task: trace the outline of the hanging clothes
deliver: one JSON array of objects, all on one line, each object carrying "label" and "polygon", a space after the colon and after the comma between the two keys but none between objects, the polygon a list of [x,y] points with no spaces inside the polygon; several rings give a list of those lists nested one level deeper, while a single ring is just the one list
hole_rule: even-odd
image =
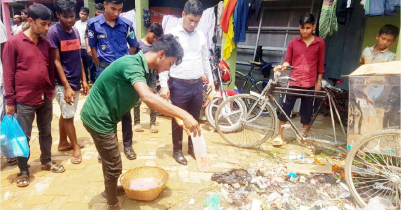
[{"label": "hanging clothes", "polygon": [[365,15],[368,16],[380,16],[384,15],[388,16],[392,16],[396,15],[399,10],[400,6],[400,0],[366,0],[365,7]]},{"label": "hanging clothes", "polygon": [[247,0],[237,0],[237,5],[234,14],[234,42],[236,43],[241,42],[245,42],[246,40],[246,35],[247,15],[248,9],[247,4]]},{"label": "hanging clothes", "polygon": [[[263,4],[263,0],[247,0],[248,4],[248,13],[247,11],[248,16],[247,23],[250,23],[249,22],[250,18],[254,15],[252,14],[256,14],[257,20],[258,22],[260,18],[260,16],[261,11]],[[248,28],[248,24],[247,24],[247,25]]]},{"label": "hanging clothes", "polygon": [[224,9],[221,21],[221,24],[223,32],[226,33],[228,32],[229,24],[230,24],[230,20],[234,12],[237,2],[237,0],[225,0],[224,3]]},{"label": "hanging clothes", "polygon": [[178,18],[172,15],[164,15],[163,18],[162,22],[162,26],[164,33],[166,33],[171,29],[178,25],[178,24],[182,23],[182,18]]},{"label": "hanging clothes", "polygon": [[354,0],[338,0],[336,12],[337,20],[338,23],[343,24],[346,26],[348,26],[351,18],[351,15],[353,11],[354,4]]},{"label": "hanging clothes", "polygon": [[225,37],[225,41],[223,49],[223,58],[224,60],[228,60],[231,55],[231,53],[236,47],[236,43],[235,45],[233,38],[234,40],[234,31],[233,20],[233,16],[231,16],[229,20],[229,24],[228,28],[227,33],[223,33],[223,37]]},{"label": "hanging clothes", "polygon": [[324,0],[323,3],[320,16],[319,27],[319,34],[322,39],[324,39],[328,36],[332,36],[333,32],[338,30],[338,26],[336,14],[336,10],[337,0]]},{"label": "hanging clothes", "polygon": [[219,37],[221,38],[223,33],[222,34],[221,20],[224,8],[224,6],[222,5],[224,5],[223,1],[221,1],[218,3],[217,10],[217,24],[219,27],[218,26],[218,30],[217,32]]},{"label": "hanging clothes", "polygon": [[133,23],[132,25],[136,34],[137,30],[136,29],[136,13],[134,9],[131,10],[120,14],[120,16],[125,18],[129,20]]},{"label": "hanging clothes", "polygon": [[214,10],[214,6],[203,11],[202,16],[199,23],[197,27],[197,29],[203,32],[205,36],[207,43],[208,50],[209,49],[214,49],[214,44],[212,40],[213,37],[215,32],[214,30],[215,28],[216,16]]}]

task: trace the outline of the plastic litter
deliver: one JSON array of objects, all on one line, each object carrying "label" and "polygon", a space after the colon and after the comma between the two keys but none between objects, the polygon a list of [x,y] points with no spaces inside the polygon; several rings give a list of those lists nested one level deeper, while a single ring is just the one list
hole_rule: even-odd
[{"label": "plastic litter", "polygon": [[375,197],[370,199],[367,205],[361,210],[371,210],[373,209],[378,210],[382,210],[393,209],[394,207],[391,202],[378,196]]},{"label": "plastic litter", "polygon": [[289,172],[288,177],[292,178],[296,178],[298,176],[294,173],[290,173]]},{"label": "plastic litter", "polygon": [[200,136],[198,135],[195,137],[193,133],[191,133],[192,142],[193,142],[195,156],[198,164],[198,167],[202,172],[207,171],[208,171],[208,158],[206,142],[203,135],[201,134]]},{"label": "plastic litter", "polygon": [[204,203],[204,207],[208,209],[209,210],[218,210],[220,207],[220,202],[221,196],[218,194],[213,194],[211,195],[207,198],[205,199]]},{"label": "plastic litter", "polygon": [[195,202],[196,201],[192,198],[191,198],[188,204],[191,205],[193,205]]},{"label": "plastic litter", "polygon": [[26,135],[22,129],[15,116],[13,114],[12,116],[6,115],[1,123],[0,128],[0,143],[1,147],[0,148],[5,157],[9,158],[22,157],[29,157],[29,147]]},{"label": "plastic litter", "polygon": [[254,199],[252,203],[252,205],[251,210],[261,210],[261,208],[262,202],[259,200],[258,199]]},{"label": "plastic litter", "polygon": [[163,183],[164,182],[160,179],[154,178],[141,178],[133,180],[130,183],[130,189],[135,190],[146,190],[153,189],[157,187]]},{"label": "plastic litter", "polygon": [[252,180],[252,176],[246,171],[248,170],[240,169],[233,169],[233,170],[226,172],[212,174],[211,180],[216,182],[219,183],[227,184],[231,185],[235,183],[240,183],[238,184],[244,185]]},{"label": "plastic litter", "polygon": [[271,202],[281,197],[281,195],[276,191],[272,193],[267,197],[267,201],[270,202]]}]

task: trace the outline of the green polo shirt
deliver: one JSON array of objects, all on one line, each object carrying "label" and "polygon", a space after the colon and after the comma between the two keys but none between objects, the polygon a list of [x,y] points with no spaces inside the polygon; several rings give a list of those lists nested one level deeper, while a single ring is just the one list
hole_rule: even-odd
[{"label": "green polo shirt", "polygon": [[114,133],[117,127],[117,123],[121,120],[123,115],[131,110],[140,98],[139,95],[133,86],[137,82],[146,82],[150,87],[152,82],[151,76],[143,52],[141,51],[135,55],[128,55],[118,59],[115,61],[103,71],[93,86],[81,112],[81,119],[85,125],[86,125],[97,132],[104,134]]}]

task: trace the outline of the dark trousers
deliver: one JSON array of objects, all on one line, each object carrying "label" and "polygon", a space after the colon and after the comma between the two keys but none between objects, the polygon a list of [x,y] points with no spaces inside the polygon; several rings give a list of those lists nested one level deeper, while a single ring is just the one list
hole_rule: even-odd
[{"label": "dark trousers", "polygon": [[[290,116],[291,112],[292,111],[297,98],[301,98],[301,111],[300,109],[301,117],[301,123],[304,125],[309,125],[311,121],[314,108],[313,106],[314,98],[312,97],[303,97],[290,95],[286,95],[286,99],[282,107],[285,112],[287,116]],[[287,120],[284,114],[280,113],[278,117],[280,121],[284,121],[286,122]],[[302,89],[309,90],[315,90],[315,87],[308,88],[304,88],[292,86],[289,87],[292,88]],[[314,93],[307,93],[312,95]],[[301,93],[303,92],[299,92],[297,93]]]},{"label": "dark trousers", "polygon": [[[92,58],[88,55],[86,49],[81,49],[81,57],[83,64],[87,82],[91,81],[89,79],[89,77],[90,77],[89,72],[89,67],[90,67],[92,62]],[[90,79],[92,79],[92,77],[90,78]]]},{"label": "dark trousers", "polygon": [[[16,108],[16,116],[18,121],[27,137],[28,143],[29,143],[31,137],[32,127],[33,122],[35,118],[35,113],[37,118],[37,125],[39,132],[39,142],[41,153],[40,160],[43,165],[51,161],[51,149],[52,145],[51,124],[53,114],[52,105],[52,100],[45,99],[45,101],[42,105],[33,106],[17,103]],[[18,166],[21,171],[28,171],[28,162],[29,158],[22,157],[18,157]]]},{"label": "dark trousers", "polygon": [[97,69],[95,64],[92,58],[91,61],[89,68],[90,74],[90,79],[92,83],[96,83],[95,82],[97,78],[96,75]]},{"label": "dark trousers", "polygon": [[118,179],[122,172],[122,163],[120,153],[118,146],[117,133],[106,134],[102,134],[95,131],[87,126],[88,125],[83,124],[86,129],[92,137],[97,150],[102,159],[102,167],[104,179],[105,186],[105,190],[107,195],[107,201],[108,205],[114,205],[118,203],[117,192],[117,187]]},{"label": "dark trousers", "polygon": [[[130,111],[127,112],[127,113],[122,116],[122,122],[121,120],[122,125],[123,141],[124,148],[125,147],[131,147],[132,145],[133,132],[132,129],[132,119]],[[104,69],[106,69],[99,66],[98,65],[96,75],[96,80],[104,70]]]},{"label": "dark trousers", "polygon": [[[140,124],[140,107],[142,102],[140,99],[137,104],[134,107],[134,124]],[[150,125],[155,125],[156,122],[157,112],[151,109],[150,110]]]},{"label": "dark trousers", "polygon": [[[195,84],[191,84],[178,80],[173,79],[175,78],[170,78],[169,83],[170,95],[170,99],[173,105],[177,106],[185,110],[191,114],[198,122],[203,99],[202,90],[202,85],[203,83],[201,79]],[[177,124],[175,120],[172,120],[172,128],[173,148],[174,152],[182,152],[183,129]],[[188,146],[193,148],[191,137],[188,137]]]}]

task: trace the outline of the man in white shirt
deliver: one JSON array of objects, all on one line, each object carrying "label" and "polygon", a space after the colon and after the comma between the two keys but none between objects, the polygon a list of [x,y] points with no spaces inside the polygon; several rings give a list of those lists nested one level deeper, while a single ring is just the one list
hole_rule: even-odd
[{"label": "man in white shirt", "polygon": [[[179,66],[173,66],[169,72],[164,72],[159,75],[161,88],[161,96],[166,99],[170,99],[173,104],[187,111],[198,121],[203,98],[202,93],[202,87],[203,85],[202,76],[207,76],[208,80],[208,88],[214,89],[213,77],[211,71],[209,59],[209,53],[205,36],[202,32],[196,29],[203,13],[203,6],[201,2],[197,0],[188,0],[185,5],[182,13],[183,23],[166,32],[178,37],[179,41],[184,50],[184,56],[182,62]],[[183,129],[177,124],[175,120],[172,120],[173,156],[176,161],[181,164],[186,165],[187,161],[182,153],[182,147]],[[192,142],[190,137],[188,137],[188,154],[195,158]]]},{"label": "man in white shirt", "polygon": [[81,49],[81,57],[83,62],[86,79],[89,83],[89,74],[88,72],[92,62],[92,60],[91,56],[89,56],[87,52],[87,48],[85,40],[85,32],[87,28],[87,19],[88,21],[89,8],[85,7],[81,7],[79,14],[80,20],[76,21],[75,25],[74,25],[78,30],[80,39]]},{"label": "man in white shirt", "polygon": [[16,24],[12,26],[12,35],[15,35],[22,31],[22,20],[20,15],[14,15],[13,18],[13,22]]}]

